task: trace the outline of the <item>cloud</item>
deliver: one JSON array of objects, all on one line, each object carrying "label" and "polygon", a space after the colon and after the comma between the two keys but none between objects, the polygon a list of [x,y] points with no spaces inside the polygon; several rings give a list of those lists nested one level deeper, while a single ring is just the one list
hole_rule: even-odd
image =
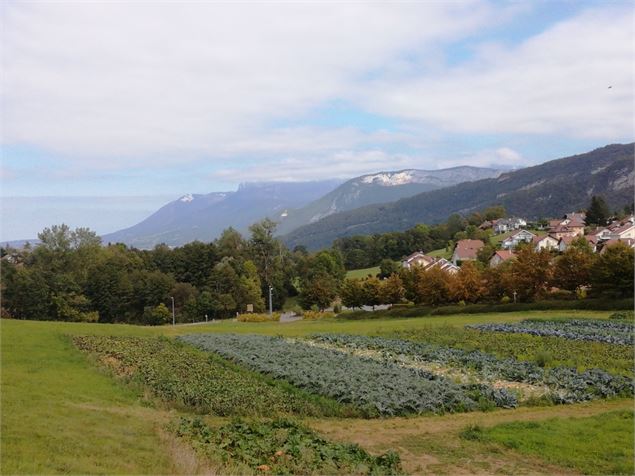
[{"label": "cloud", "polygon": [[258,145],[270,145],[268,124],[279,118],[292,118],[331,99],[350,96],[365,75],[399,61],[400,56],[461,38],[498,16],[496,9],[482,1],[472,0],[463,2],[430,2],[390,4],[353,2],[343,3],[301,3],[105,2],[5,3],[3,7],[4,75],[2,83],[5,124],[2,142],[29,144],[64,155],[81,163],[107,161],[107,166],[157,163],[174,163],[195,157],[223,155],[234,149],[258,152]]},{"label": "cloud", "polygon": [[481,45],[476,58],[466,63],[439,71],[433,75],[411,76],[389,81],[378,80],[366,89],[359,100],[376,113],[387,114],[405,120],[434,125],[452,133],[540,134],[557,134],[567,137],[607,139],[633,138],[633,94],[634,22],[632,4],[589,10],[562,22],[516,46],[508,47],[498,44]]}]

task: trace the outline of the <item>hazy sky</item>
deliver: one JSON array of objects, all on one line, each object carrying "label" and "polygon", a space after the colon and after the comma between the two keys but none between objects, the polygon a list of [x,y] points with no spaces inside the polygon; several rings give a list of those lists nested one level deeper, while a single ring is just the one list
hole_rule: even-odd
[{"label": "hazy sky", "polygon": [[245,180],[299,180],[351,176],[373,171],[411,167],[436,168],[460,164],[521,166],[581,152],[609,143],[633,141],[633,112],[634,11],[632,2],[537,1],[497,2],[473,0],[450,2],[350,3],[196,2],[4,2],[0,3],[2,64],[1,196],[57,196],[170,195],[228,189]]}]

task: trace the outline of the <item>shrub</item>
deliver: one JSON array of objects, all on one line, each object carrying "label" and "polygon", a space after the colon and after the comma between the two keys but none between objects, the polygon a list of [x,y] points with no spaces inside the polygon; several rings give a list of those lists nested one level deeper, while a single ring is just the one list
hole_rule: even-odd
[{"label": "shrub", "polygon": [[505,296],[502,296],[501,301],[500,299],[501,304],[506,304],[510,302],[512,300],[508,297],[510,296],[503,295]]},{"label": "shrub", "polygon": [[247,313],[245,314],[241,314],[237,317],[237,321],[242,322],[275,322],[280,320],[280,313],[274,313],[270,315],[265,313]]},{"label": "shrub", "polygon": [[304,311],[301,306],[297,305],[296,305],[290,310],[297,316],[303,316],[304,312]]},{"label": "shrub", "polygon": [[318,320],[327,318],[331,318],[335,317],[335,313],[331,312],[307,311],[305,311],[303,315],[303,319],[306,320]]},{"label": "shrub", "polygon": [[635,312],[631,310],[629,311],[620,311],[612,313],[609,317],[609,319],[630,320],[632,320],[631,321],[635,319]]},{"label": "shrub", "polygon": [[340,314],[342,310],[341,307],[341,305],[337,304],[333,306],[333,312],[336,314]]}]

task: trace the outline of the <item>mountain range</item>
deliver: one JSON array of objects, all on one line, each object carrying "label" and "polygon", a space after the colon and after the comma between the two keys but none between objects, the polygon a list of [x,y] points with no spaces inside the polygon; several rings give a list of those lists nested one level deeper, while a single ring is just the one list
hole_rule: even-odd
[{"label": "mountain range", "polygon": [[302,245],[312,250],[329,246],[337,237],[404,230],[420,223],[437,223],[445,220],[453,213],[467,214],[494,204],[504,205],[509,214],[532,219],[557,216],[588,207],[592,195],[602,195],[611,207],[617,208],[633,202],[635,176],[633,162],[635,149],[633,143],[609,145],[583,154],[550,161],[539,165],[501,174],[497,177],[474,181],[422,193],[387,204],[370,205],[332,215],[310,224],[302,226],[285,235],[283,239],[288,246]]},{"label": "mountain range", "polygon": [[461,166],[451,168],[435,170],[424,170],[412,169],[382,172],[360,176],[347,181],[332,191],[303,207],[288,211],[285,217],[279,220],[278,233],[285,234],[294,230],[301,226],[316,222],[328,216],[368,205],[392,202],[397,200],[424,192],[454,185],[465,182],[500,176],[501,170],[468,166]]},{"label": "mountain range", "polygon": [[114,243],[119,242],[144,249],[151,248],[157,244],[164,243],[171,246],[178,246],[195,240],[210,241],[218,237],[224,229],[231,227],[241,232],[246,232],[249,226],[267,216],[274,218],[283,215],[288,208],[302,206],[328,193],[341,183],[340,179],[298,183],[275,182],[271,183],[249,183],[241,184],[236,191],[224,192],[214,192],[207,194],[187,194],[167,204],[136,225],[102,236],[102,243]]}]

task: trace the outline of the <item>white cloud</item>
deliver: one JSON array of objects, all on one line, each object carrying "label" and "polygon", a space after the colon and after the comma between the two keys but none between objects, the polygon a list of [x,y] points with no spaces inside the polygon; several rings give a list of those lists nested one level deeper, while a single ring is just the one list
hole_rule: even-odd
[{"label": "white cloud", "polygon": [[359,101],[376,112],[414,121],[422,121],[452,132],[482,133],[559,134],[567,137],[612,139],[633,138],[633,102],[634,21],[632,4],[590,10],[564,21],[516,46],[507,48],[500,45],[483,45],[476,60],[439,72],[434,75],[404,77],[400,80],[378,81],[366,90]]},{"label": "white cloud", "polygon": [[3,7],[3,103],[5,123],[2,142],[30,144],[87,162],[107,158],[108,166],[136,163],[172,162],[195,156],[221,154],[233,149],[257,150],[261,142],[269,143],[267,122],[280,118],[290,118],[330,99],[346,97],[358,89],[360,77],[399,61],[399,56],[415,50],[419,52],[445,41],[458,39],[500,15],[495,9],[480,0],[460,2],[382,3],[307,3],[97,2],[5,3]]}]

